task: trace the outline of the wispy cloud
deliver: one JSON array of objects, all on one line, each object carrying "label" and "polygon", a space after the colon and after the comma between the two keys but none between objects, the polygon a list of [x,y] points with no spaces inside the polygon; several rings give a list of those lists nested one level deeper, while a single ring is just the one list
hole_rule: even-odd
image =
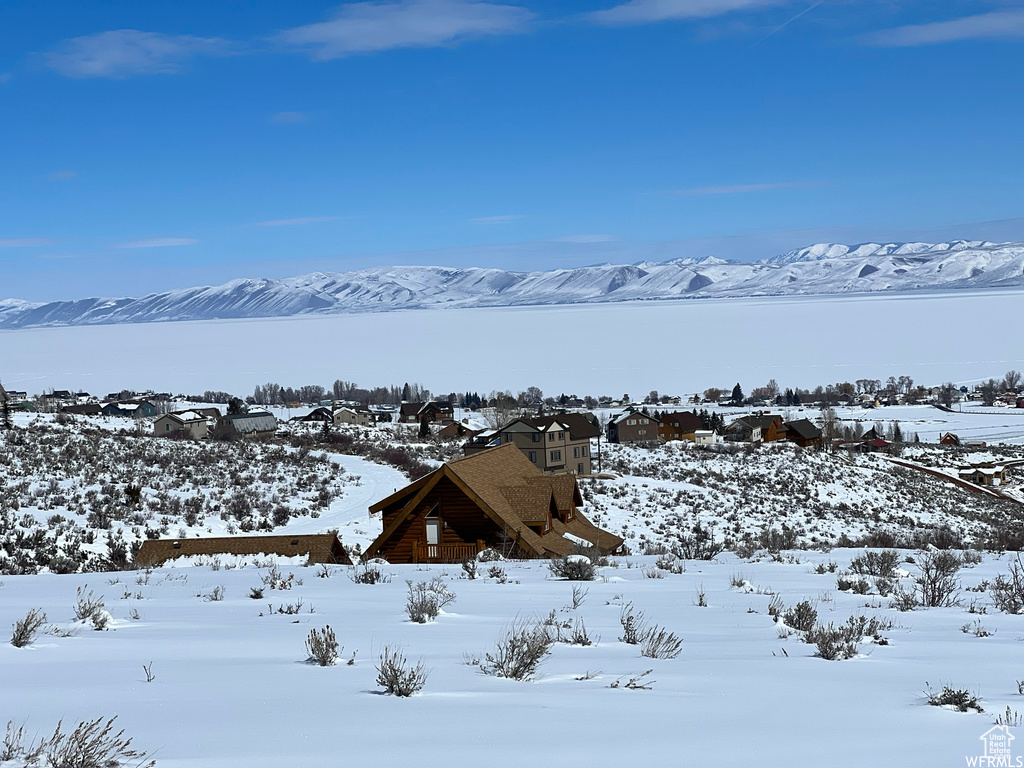
[{"label": "wispy cloud", "polygon": [[877,46],[902,47],[926,45],[965,40],[1024,38],[1024,9],[1011,9],[990,12],[946,21],[900,27],[868,34],[860,38],[864,43]]},{"label": "wispy cloud", "polygon": [[91,78],[95,77],[121,79],[135,75],[177,72],[185,61],[195,56],[222,54],[228,52],[229,42],[218,38],[205,38],[188,35],[170,35],[130,29],[120,29],[67,39],[43,56],[47,66],[60,74],[75,78]]},{"label": "wispy cloud", "polygon": [[18,248],[41,247],[47,246],[53,244],[53,240],[49,238],[21,237],[19,238],[0,238],[0,248]]},{"label": "wispy cloud", "polygon": [[470,223],[485,224],[498,224],[507,223],[524,218],[524,215],[514,214],[507,214],[503,215],[498,215],[478,217],[472,218],[468,220]]},{"label": "wispy cloud", "polygon": [[402,48],[445,46],[481,36],[521,33],[529,28],[533,15],[530,10],[518,6],[469,0],[398,0],[394,2],[358,2],[341,5],[330,20],[289,29],[280,34],[280,39],[287,44],[306,48],[315,60],[329,60],[355,54]]},{"label": "wispy cloud", "polygon": [[664,191],[660,194],[679,196],[693,196],[691,197],[752,193],[776,190],[809,188],[824,186],[826,182],[818,181],[795,181],[791,182],[759,183],[749,184],[720,185]]},{"label": "wispy cloud", "polygon": [[198,239],[177,237],[161,237],[128,242],[121,244],[117,247],[130,249],[139,248],[174,247],[194,245],[200,242]]},{"label": "wispy cloud", "polygon": [[46,177],[50,180],[67,180],[75,178],[78,174],[72,170],[63,170],[51,173]]},{"label": "wispy cloud", "polygon": [[709,18],[719,16],[738,11],[755,10],[766,7],[788,4],[788,0],[631,0],[606,10],[589,13],[589,18],[596,23],[610,25],[622,25],[643,24],[664,21]]},{"label": "wispy cloud", "polygon": [[587,244],[613,242],[617,240],[616,236],[609,234],[572,234],[550,238],[547,242],[558,243],[564,243]]},{"label": "wispy cloud", "polygon": [[278,124],[295,124],[307,122],[309,118],[307,113],[296,111],[284,111],[273,114],[270,118],[271,122]]},{"label": "wispy cloud", "polygon": [[303,217],[256,222],[255,226],[266,227],[274,227],[293,226],[320,223],[339,220],[342,217],[334,216],[316,216],[314,217]]}]

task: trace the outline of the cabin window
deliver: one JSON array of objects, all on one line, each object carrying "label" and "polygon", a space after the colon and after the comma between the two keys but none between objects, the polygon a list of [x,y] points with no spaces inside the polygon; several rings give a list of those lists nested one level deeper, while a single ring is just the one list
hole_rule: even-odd
[{"label": "cabin window", "polygon": [[582,457],[587,457],[588,455],[588,446],[584,445],[581,449],[582,453],[581,452]]},{"label": "cabin window", "polygon": [[580,448],[578,447],[574,447],[573,452],[574,458],[579,458],[580,456]]},{"label": "cabin window", "polygon": [[534,442],[540,442],[541,438],[541,434],[537,432],[535,432],[531,434],[532,440]]},{"label": "cabin window", "polygon": [[442,525],[439,510],[439,506],[435,504],[433,508],[428,513],[425,519],[425,536],[427,545],[439,545],[441,541],[441,531]]},{"label": "cabin window", "polygon": [[554,440],[554,433],[548,433],[548,442],[553,442]]},{"label": "cabin window", "polygon": [[528,453],[528,457],[531,462],[536,463],[537,459],[537,456],[536,451],[529,451]]},{"label": "cabin window", "polygon": [[551,450],[550,453],[550,457],[552,461],[557,461],[561,460],[561,450]]}]

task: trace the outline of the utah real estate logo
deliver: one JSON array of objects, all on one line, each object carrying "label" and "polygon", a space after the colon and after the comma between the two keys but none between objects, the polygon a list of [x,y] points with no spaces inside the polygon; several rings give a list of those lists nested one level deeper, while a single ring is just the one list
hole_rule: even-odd
[{"label": "utah real estate logo", "polygon": [[1020,756],[1013,758],[1011,742],[1016,738],[1010,732],[1009,727],[1005,725],[999,725],[991,728],[978,738],[984,743],[983,755],[966,756],[967,765],[971,768],[1024,768],[1024,757]]}]

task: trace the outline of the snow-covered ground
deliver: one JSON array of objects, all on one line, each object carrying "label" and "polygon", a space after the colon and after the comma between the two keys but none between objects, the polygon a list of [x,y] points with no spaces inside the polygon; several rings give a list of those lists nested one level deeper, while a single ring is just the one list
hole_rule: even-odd
[{"label": "snow-covered ground", "polygon": [[1017,316],[1022,293],[991,290],[983,292],[867,296],[700,300],[653,303],[404,311],[274,319],[0,330],[0,373],[7,388],[37,392],[57,387],[103,394],[124,388],[193,393],[211,389],[247,394],[258,384],[274,381],[291,386],[330,383],[339,378],[369,386],[417,381],[436,392],[539,388],[547,392],[620,396],[624,392],[692,392],[742,382],[747,390],[774,378],[784,387],[810,387],[854,379],[909,375],[919,382],[974,382],[1024,367],[1024,337],[1010,331],[991,334],[978,318]]},{"label": "snow-covered ground", "polygon": [[[995,612],[985,592],[963,591],[963,606],[897,613],[885,597],[838,592],[835,573],[814,573],[813,565],[835,561],[842,570],[859,551],[839,550],[826,554],[801,552],[787,562],[743,562],[726,553],[713,562],[687,561],[684,573],[649,579],[655,558],[625,558],[601,569],[578,610],[570,610],[572,583],[553,579],[541,562],[504,563],[509,584],[490,578],[460,579],[460,567],[385,566],[390,583],[356,585],[341,568],[329,578],[317,578],[317,569],[285,565],[282,574],[295,573],[291,589],[249,599],[267,569],[198,567],[122,573],[4,577],[0,592],[0,626],[6,627],[38,607],[57,628],[78,630],[71,638],[42,633],[29,648],[0,645],[0,724],[12,719],[34,735],[82,720],[116,715],[135,747],[153,752],[161,768],[199,768],[367,765],[450,765],[454,760],[503,768],[531,763],[567,766],[689,765],[757,766],[961,766],[984,748],[980,738],[1006,708],[1024,709],[1017,685],[1024,617]],[[485,655],[513,621],[545,618],[553,611],[557,622],[583,620],[595,646],[556,644],[532,683],[487,676],[465,658]],[[883,644],[867,639],[853,660],[825,661],[796,633],[786,637],[768,613],[771,591],[788,606],[811,600],[821,623],[843,623],[852,615],[877,616],[892,623]],[[620,612],[627,603],[684,640],[681,656],[653,660],[621,641]],[[379,694],[374,666],[384,647],[396,648],[431,671],[424,690],[408,700]],[[439,574],[458,598],[432,624],[412,624],[405,615],[406,580],[425,580]],[[308,665],[304,642],[311,629],[331,625],[344,649],[338,667]],[[105,632],[72,622],[77,587],[102,596],[114,620]],[[927,706],[924,691],[948,685],[980,695],[984,714]],[[1008,558],[987,556],[982,564],[960,572],[964,589],[972,589],[1008,570]],[[622,684],[648,670],[649,690],[627,690]],[[270,615],[268,608],[302,602],[297,615]],[[223,601],[204,599],[217,587],[224,587]],[[147,683],[143,665],[149,665],[156,679]],[[903,563],[903,573],[913,575],[917,567]]]}]

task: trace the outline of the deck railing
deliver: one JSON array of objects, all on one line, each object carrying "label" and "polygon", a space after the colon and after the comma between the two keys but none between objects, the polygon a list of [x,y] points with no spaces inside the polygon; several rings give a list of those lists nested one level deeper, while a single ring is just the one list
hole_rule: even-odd
[{"label": "deck railing", "polygon": [[424,544],[417,541],[414,547],[414,562],[421,563],[457,563],[467,559],[473,559],[482,548],[481,543],[437,544]]}]

